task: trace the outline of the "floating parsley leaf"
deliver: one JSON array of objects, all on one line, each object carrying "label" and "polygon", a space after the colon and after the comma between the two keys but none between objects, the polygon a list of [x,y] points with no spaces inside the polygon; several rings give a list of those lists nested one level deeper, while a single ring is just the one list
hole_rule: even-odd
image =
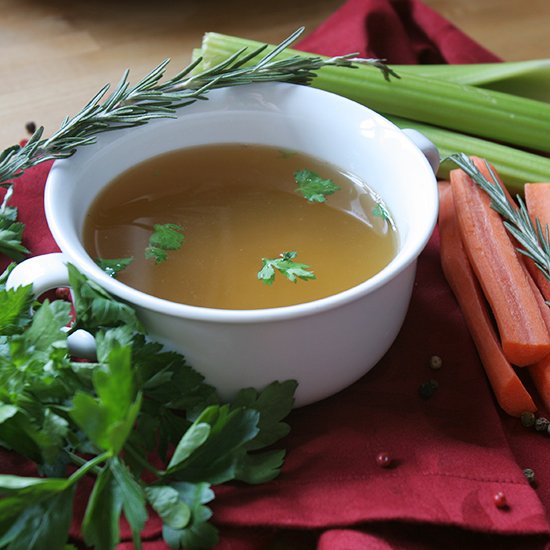
[{"label": "floating parsley leaf", "polygon": [[380,202],[376,204],[372,210],[372,214],[373,216],[381,218],[386,221],[391,223],[391,217],[389,212],[385,206],[381,203]]},{"label": "floating parsley leaf", "polygon": [[305,264],[294,262],[294,258],[298,255],[295,251],[281,253],[279,258],[270,259],[262,258],[262,267],[257,276],[258,279],[269,285],[273,284],[277,270],[292,282],[297,282],[297,279],[308,280],[317,279],[313,272],[309,270],[309,266]]},{"label": "floating parsley leaf", "polygon": [[294,173],[295,180],[299,186],[296,191],[305,197],[309,202],[316,203],[322,203],[326,201],[326,196],[334,193],[341,188],[329,179],[324,179],[317,174],[307,169],[302,170]]},{"label": "floating parsley leaf", "polygon": [[118,273],[124,269],[134,260],[131,256],[126,258],[108,259],[99,258],[95,260],[95,263],[108,275],[113,278],[116,278]]},{"label": "floating parsley leaf", "polygon": [[154,224],[153,228],[153,232],[149,240],[149,243],[145,250],[145,255],[146,259],[153,259],[157,264],[167,260],[167,251],[179,249],[182,245],[184,238],[182,232],[182,228],[180,225],[168,223],[169,224]]}]

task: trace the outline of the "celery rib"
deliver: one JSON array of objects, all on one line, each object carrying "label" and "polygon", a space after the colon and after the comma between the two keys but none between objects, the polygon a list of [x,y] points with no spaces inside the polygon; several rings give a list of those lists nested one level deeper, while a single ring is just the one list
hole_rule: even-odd
[{"label": "celery rib", "polygon": [[[382,113],[385,116],[400,128],[411,128],[419,131],[437,146],[442,159],[457,153],[484,158],[490,162],[495,168],[512,194],[523,194],[523,187],[524,183],[550,182],[550,159],[510,147],[485,140],[402,118]],[[438,172],[438,178],[448,178],[450,170],[456,168],[454,164],[443,161]]]},{"label": "celery rib", "polygon": [[550,102],[550,59],[536,59],[526,61],[455,65],[395,65],[391,67],[399,74],[408,74],[439,79],[460,84],[468,84],[514,95],[546,102]]},{"label": "celery rib", "polygon": [[464,64],[403,65],[392,65],[392,69],[399,74],[409,74],[423,77],[439,79],[449,82],[479,86],[499,81],[517,79],[533,75],[545,76],[550,70],[550,59],[536,59],[524,61]]},{"label": "celery rib", "polygon": [[[398,80],[385,81],[378,72],[370,67],[359,67],[354,70],[331,67],[324,67],[313,81],[312,86],[333,92],[364,104],[377,111],[443,127],[518,146],[550,152],[550,142],[548,129],[550,125],[550,105],[537,101],[490,90],[407,74]],[[202,45],[202,53],[206,62],[214,63],[244,47],[257,49],[262,43],[217,33],[206,33]],[[312,55],[288,49],[281,55]]]}]

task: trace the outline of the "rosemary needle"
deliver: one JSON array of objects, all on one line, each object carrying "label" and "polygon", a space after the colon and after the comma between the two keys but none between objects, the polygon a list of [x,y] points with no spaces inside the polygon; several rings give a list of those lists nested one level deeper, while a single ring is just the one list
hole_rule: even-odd
[{"label": "rosemary needle", "polygon": [[[279,81],[308,85],[322,67],[332,65],[353,68],[359,63],[370,65],[380,70],[385,79],[397,75],[379,59],[359,59],[352,54],[323,59],[318,56],[294,56],[287,59],[276,59],[279,53],[290,46],[304,32],[302,26],[269,53],[263,52],[268,46],[264,45],[251,52],[242,49],[213,67],[198,72],[202,58],[197,59],[173,77],[161,83],[170,60],[165,60],[131,88],[128,80],[129,70],[125,71],[119,83],[112,93],[107,96],[110,85],[104,85],[77,115],[65,119],[58,130],[50,138],[43,138],[44,127],[38,128],[24,146],[14,145],[0,153],[0,186],[9,187],[7,181],[18,177],[28,168],[48,160],[66,158],[74,154],[77,148],[94,143],[97,134],[107,131],[141,125],[158,118],[174,117],[176,109],[202,99],[207,99],[207,91],[217,88],[260,82]],[[253,65],[246,64],[257,57]]]},{"label": "rosemary needle", "polygon": [[489,164],[486,162],[492,182],[488,180],[475,165],[471,159],[462,152],[449,156],[448,160],[452,161],[468,175],[491,199],[491,207],[503,217],[505,227],[521,246],[517,250],[522,254],[531,259],[550,282],[550,242],[548,224],[543,228],[541,222],[537,219],[533,222],[521,197],[517,196],[518,205],[511,203],[498,181],[496,176]]}]

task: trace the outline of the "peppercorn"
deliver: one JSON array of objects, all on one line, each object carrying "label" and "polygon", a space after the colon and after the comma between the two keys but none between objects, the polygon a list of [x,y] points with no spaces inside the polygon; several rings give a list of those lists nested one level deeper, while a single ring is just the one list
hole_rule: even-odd
[{"label": "peppercorn", "polygon": [[430,358],[429,364],[430,368],[434,370],[439,370],[442,366],[442,360],[440,356],[434,355]]},{"label": "peppercorn", "polygon": [[520,419],[523,426],[528,428],[534,426],[536,419],[536,418],[533,412],[525,411],[527,412],[522,413]]},{"label": "peppercorn", "polygon": [[392,460],[391,456],[386,452],[379,452],[376,457],[376,464],[383,468],[387,468],[391,466],[393,461]]},{"label": "peppercorn", "polygon": [[507,509],[508,505],[506,497],[504,493],[502,492],[497,492],[493,497],[493,501],[495,505],[498,509]]},{"label": "peppercorn", "polygon": [[55,290],[55,295],[56,299],[61,300],[69,301],[71,297],[70,291],[69,288],[65,287],[60,287]]},{"label": "peppercorn", "polygon": [[35,123],[31,121],[26,124],[25,127],[28,133],[32,135],[33,134],[35,133],[36,129],[36,125]]},{"label": "peppercorn", "polygon": [[526,478],[531,486],[535,486],[536,484],[536,479],[534,471],[530,468],[524,468],[523,473]]},{"label": "peppercorn", "polygon": [[431,379],[421,384],[418,389],[419,396],[423,399],[427,399],[431,398],[439,386],[438,381]]},{"label": "peppercorn", "polygon": [[535,430],[539,432],[547,432],[550,422],[547,418],[543,417],[538,417],[535,422]]}]

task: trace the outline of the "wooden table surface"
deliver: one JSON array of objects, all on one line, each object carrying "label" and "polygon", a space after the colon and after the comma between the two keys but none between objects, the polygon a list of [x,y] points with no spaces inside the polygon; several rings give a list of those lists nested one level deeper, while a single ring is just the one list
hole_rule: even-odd
[{"label": "wooden table surface", "polygon": [[[66,115],[75,114],[104,83],[117,81],[125,68],[130,68],[134,81],[168,56],[174,68],[188,64],[192,49],[198,46],[204,31],[216,31],[275,43],[303,24],[310,31],[342,4],[344,0],[280,0],[268,3],[255,0],[157,0],[153,2],[120,0],[88,0],[81,2],[66,0],[0,0],[0,150],[25,137],[25,122],[32,121],[45,126],[47,135],[52,133]],[[482,44],[506,60],[550,57],[550,0],[530,0],[528,4],[517,0],[424,0],[428,4]]]}]

